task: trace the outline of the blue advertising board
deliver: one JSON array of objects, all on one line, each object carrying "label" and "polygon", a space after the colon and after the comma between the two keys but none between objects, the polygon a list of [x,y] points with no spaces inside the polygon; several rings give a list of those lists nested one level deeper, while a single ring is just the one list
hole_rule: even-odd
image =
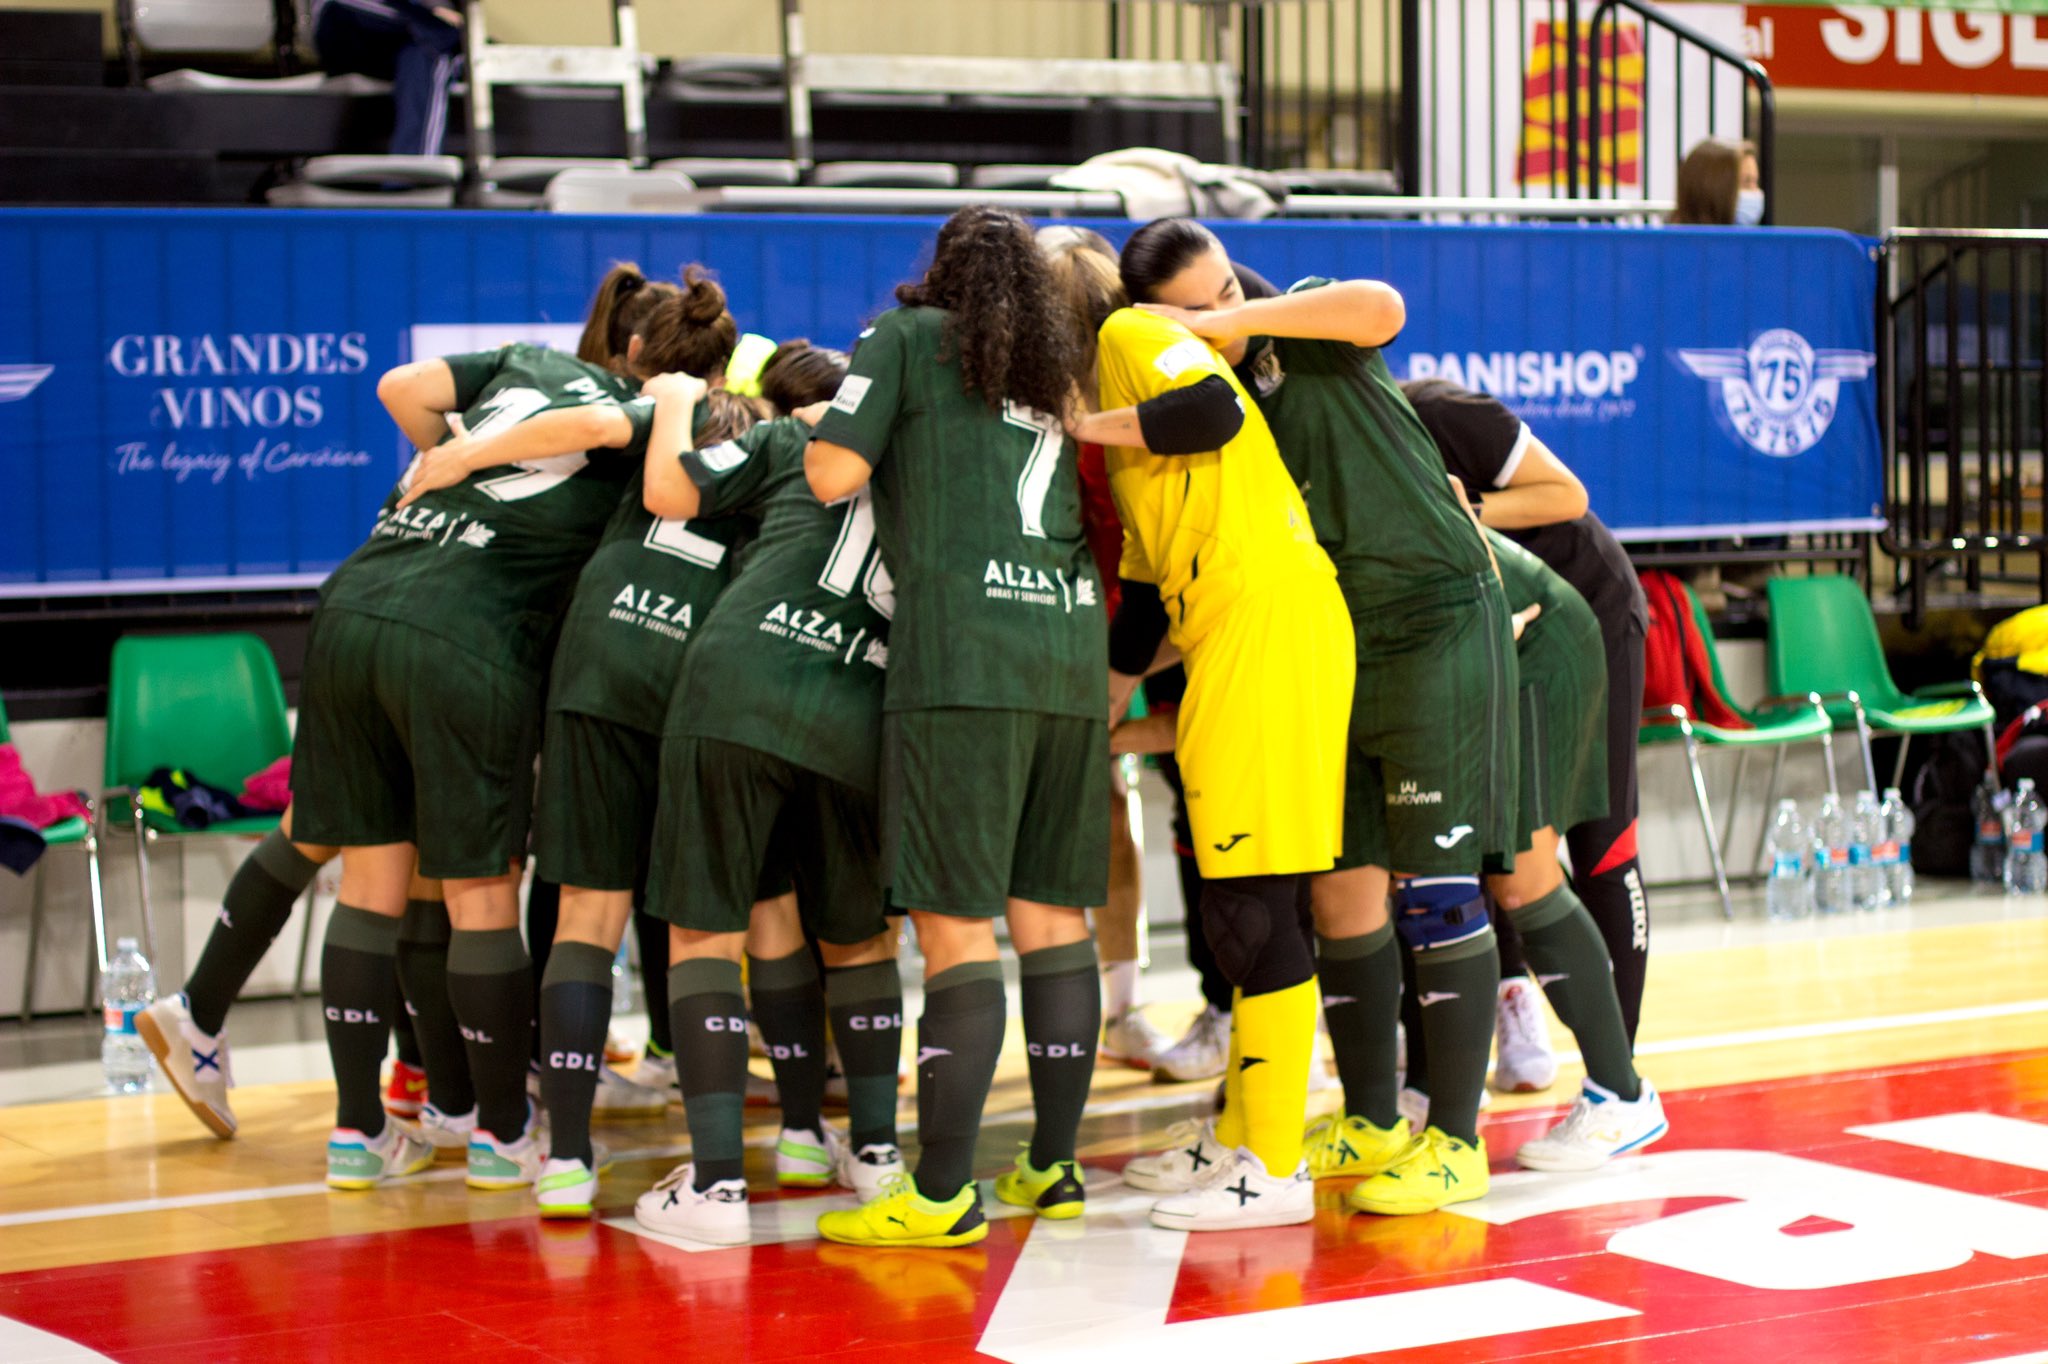
[{"label": "blue advertising board", "polygon": [[[408,453],[374,395],[380,373],[418,355],[575,335],[595,282],[613,260],[637,260],[655,274],[698,260],[717,268],[745,329],[845,345],[929,254],[932,219],[771,217],[593,218],[537,214],[24,209],[0,212],[0,596],[312,585],[357,545]],[[1498,394],[1586,480],[1596,508],[1626,539],[1878,526],[1879,448],[1872,372],[1874,267],[1865,244],[1836,232],[1273,223],[1220,225],[1231,252],[1279,283],[1309,274],[1389,279],[1407,297],[1409,326],[1388,353],[1399,376],[1438,375]]]}]

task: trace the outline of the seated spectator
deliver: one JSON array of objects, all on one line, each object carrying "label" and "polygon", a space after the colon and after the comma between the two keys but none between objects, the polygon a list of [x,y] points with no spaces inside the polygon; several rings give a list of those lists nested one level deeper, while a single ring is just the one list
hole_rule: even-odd
[{"label": "seated spectator", "polygon": [[323,69],[332,75],[359,74],[392,82],[396,116],[389,151],[395,155],[437,155],[440,151],[445,129],[448,94],[462,61],[462,13],[456,8],[407,0],[314,0],[313,41]]},{"label": "seated spectator", "polygon": [[1678,170],[1677,206],[1667,221],[1674,224],[1755,226],[1761,224],[1765,205],[1756,150],[1752,143],[1711,136],[1690,148]]}]

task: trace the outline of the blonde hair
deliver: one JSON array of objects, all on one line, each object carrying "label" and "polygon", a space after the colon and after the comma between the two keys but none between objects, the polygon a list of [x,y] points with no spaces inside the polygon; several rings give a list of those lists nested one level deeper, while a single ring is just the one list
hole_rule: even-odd
[{"label": "blonde hair", "polygon": [[1035,242],[1046,259],[1056,291],[1062,303],[1074,342],[1086,360],[1086,371],[1092,379],[1097,333],[1110,314],[1130,304],[1119,275],[1116,250],[1103,236],[1091,229],[1059,224],[1038,229]]}]

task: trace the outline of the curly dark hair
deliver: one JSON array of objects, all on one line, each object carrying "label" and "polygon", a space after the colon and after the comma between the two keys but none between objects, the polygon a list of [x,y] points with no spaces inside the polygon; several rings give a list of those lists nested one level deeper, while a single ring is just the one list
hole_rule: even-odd
[{"label": "curly dark hair", "polygon": [[941,359],[958,358],[965,388],[979,393],[992,410],[1010,400],[1053,416],[1064,412],[1085,363],[1073,340],[1064,305],[1026,219],[1011,210],[973,204],[956,212],[939,231],[932,265],[921,282],[899,286],[895,295],[901,305],[934,307],[947,311]]}]

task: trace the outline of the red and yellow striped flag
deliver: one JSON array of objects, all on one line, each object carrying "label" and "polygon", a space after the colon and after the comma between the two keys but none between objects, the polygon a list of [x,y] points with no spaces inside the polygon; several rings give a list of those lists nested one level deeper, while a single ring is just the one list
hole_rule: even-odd
[{"label": "red and yellow striped flag", "polygon": [[[1591,156],[1589,87],[1599,81],[1600,165],[1596,185],[1641,187],[1641,136],[1644,89],[1643,31],[1637,26],[1606,26],[1600,34],[1598,63],[1593,60],[1591,24],[1558,25],[1536,22],[1524,82],[1524,112],[1517,178],[1521,185],[1547,185],[1560,190],[1567,188],[1567,118],[1576,121],[1580,176],[1586,178]],[[1568,92],[1567,32],[1578,45],[1578,92]]]}]

